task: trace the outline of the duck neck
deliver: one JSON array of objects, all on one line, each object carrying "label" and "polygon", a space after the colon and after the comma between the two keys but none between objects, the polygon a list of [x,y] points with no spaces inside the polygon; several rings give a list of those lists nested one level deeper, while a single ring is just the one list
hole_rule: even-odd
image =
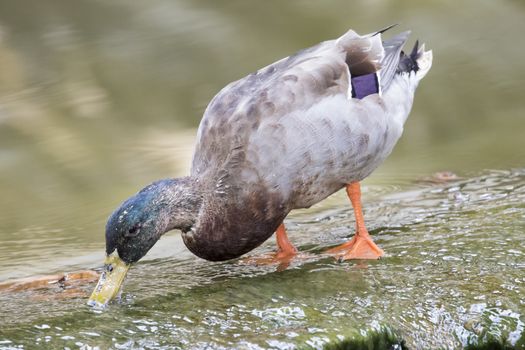
[{"label": "duck neck", "polygon": [[191,229],[197,220],[202,201],[202,193],[199,188],[199,182],[195,179],[191,177],[183,177],[174,179],[160,180],[163,182],[162,191],[159,192],[159,206],[161,209],[160,218],[163,219],[166,225],[163,233],[176,229],[186,232]]}]

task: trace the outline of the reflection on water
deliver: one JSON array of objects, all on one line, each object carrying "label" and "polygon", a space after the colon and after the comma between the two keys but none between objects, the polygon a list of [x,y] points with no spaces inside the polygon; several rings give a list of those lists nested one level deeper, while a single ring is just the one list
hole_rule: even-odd
[{"label": "reflection on water", "polygon": [[[419,90],[404,135],[391,157],[364,185],[366,214],[377,240],[390,256],[380,262],[338,264],[318,253],[345,240],[353,227],[344,194],[337,194],[314,208],[293,213],[288,225],[294,242],[317,255],[279,274],[268,268],[228,263],[211,263],[198,260],[185,249],[178,233],[168,234],[132,272],[121,304],[100,315],[84,308],[82,299],[47,298],[45,292],[0,296],[0,347],[43,345],[77,347],[87,344],[104,348],[194,346],[265,348],[291,348],[293,343],[314,346],[364,327],[386,324],[400,329],[411,345],[454,347],[487,332],[500,333],[513,341],[523,333],[524,287],[524,193],[523,171],[485,171],[489,169],[523,168],[525,157],[523,86],[525,75],[523,36],[525,29],[525,8],[520,1],[404,2],[334,0],[329,2],[281,1],[150,1],[146,3],[122,1],[27,0],[0,3],[0,280],[100,266],[103,253],[103,229],[107,216],[119,202],[152,180],[187,174],[197,124],[208,101],[225,84],[297,50],[338,35],[350,27],[365,32],[399,22],[434,49],[434,67]],[[426,179],[431,173],[448,169],[462,177],[450,185]],[[271,251],[273,243],[268,242],[258,252]]]}]

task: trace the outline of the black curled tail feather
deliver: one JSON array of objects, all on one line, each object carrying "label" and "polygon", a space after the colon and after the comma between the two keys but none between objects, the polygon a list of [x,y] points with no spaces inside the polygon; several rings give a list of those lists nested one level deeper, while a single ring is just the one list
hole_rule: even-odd
[{"label": "black curled tail feather", "polygon": [[407,72],[418,72],[419,68],[417,61],[420,56],[419,49],[419,41],[416,41],[415,45],[410,54],[406,54],[401,50],[400,56],[400,60],[397,69],[396,73]]}]

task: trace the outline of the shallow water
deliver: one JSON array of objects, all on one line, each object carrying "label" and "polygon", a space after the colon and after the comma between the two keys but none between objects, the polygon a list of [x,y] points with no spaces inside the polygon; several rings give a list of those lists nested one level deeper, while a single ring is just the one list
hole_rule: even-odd
[{"label": "shallow water", "polygon": [[[131,270],[120,304],[114,304],[104,312],[94,311],[83,305],[85,298],[56,299],[50,291],[0,294],[3,345],[46,344],[52,347],[98,346],[102,348],[169,348],[176,346],[183,348],[291,348],[306,344],[316,347],[339,336],[353,335],[358,330],[386,324],[398,330],[408,343],[418,348],[453,347],[468,343],[486,330],[494,335],[502,334],[514,343],[525,334],[525,242],[522,238],[525,227],[525,169],[487,173],[479,177],[440,185],[406,185],[403,191],[380,195],[368,204],[366,214],[377,243],[388,253],[381,261],[339,263],[321,253],[327,248],[346,240],[352,231],[353,221],[348,209],[333,205],[306,216],[294,216],[287,222],[292,239],[302,251],[310,253],[308,258],[294,263],[286,271],[276,272],[276,266],[251,266],[239,262],[209,263],[187,254],[161,259],[148,259]],[[252,254],[268,252],[273,249],[273,242],[268,242]],[[181,246],[180,240],[173,235],[166,240],[172,245]],[[90,284],[84,287],[86,294],[94,287]]]},{"label": "shallow water", "polygon": [[[283,271],[231,262],[211,263],[198,259],[186,250],[178,233],[169,233],[129,274],[121,304],[112,305],[106,313],[87,309],[84,297],[69,295],[58,287],[30,292],[0,293],[0,348],[26,347],[179,348],[269,348],[318,347],[327,340],[384,324],[399,330],[413,348],[456,348],[486,331],[507,336],[513,343],[523,336],[525,318],[525,206],[525,108],[523,102],[525,64],[522,34],[525,30],[525,7],[518,1],[483,1],[397,2],[395,6],[387,2],[307,1],[152,1],[145,3],[86,1],[38,0],[0,3],[0,281],[29,276],[100,267],[104,255],[103,227],[108,214],[125,198],[153,180],[187,174],[197,125],[208,100],[225,84],[297,50],[338,35],[350,27],[365,32],[400,21],[399,31],[409,28],[434,51],[435,65],[421,84],[402,139],[387,162],[363,184],[366,220],[378,244],[388,253],[386,258],[377,262],[339,264],[321,252],[346,240],[353,232],[353,219],[343,192],[310,209],[292,213],[287,223],[292,241],[311,255]],[[462,178],[450,183],[436,183],[425,178],[444,170],[452,171]],[[252,254],[272,251],[272,239]],[[94,286],[90,283],[74,293],[87,295]]]}]

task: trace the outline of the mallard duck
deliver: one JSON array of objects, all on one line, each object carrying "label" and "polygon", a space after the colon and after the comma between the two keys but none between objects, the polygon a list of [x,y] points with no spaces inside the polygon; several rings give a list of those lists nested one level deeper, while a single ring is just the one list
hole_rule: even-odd
[{"label": "mallard duck", "polygon": [[409,37],[408,31],[382,42],[383,30],[361,36],[351,30],[335,40],[326,41],[293,54],[226,86],[209,103],[199,126],[190,176],[154,182],[124,202],[109,218],[106,228],[106,254],[105,269],[90,299],[91,305],[104,305],[117,294],[128,268],[143,257],[165,232],[176,229],[181,230],[183,241],[189,250],[203,259],[218,261],[236,258],[259,246],[276,232],[278,249],[274,259],[293,256],[298,251],[288,239],[283,221],[291,210],[310,207],[343,188],[347,191],[356,219],[356,233],[350,241],[328,251],[341,259],[377,259],[384,253],[372,240],[366,229],[361,208],[359,182],[365,178],[385,160],[402,134],[403,126],[411,108],[416,87],[431,67],[433,53],[416,44],[408,55],[401,50]]}]

